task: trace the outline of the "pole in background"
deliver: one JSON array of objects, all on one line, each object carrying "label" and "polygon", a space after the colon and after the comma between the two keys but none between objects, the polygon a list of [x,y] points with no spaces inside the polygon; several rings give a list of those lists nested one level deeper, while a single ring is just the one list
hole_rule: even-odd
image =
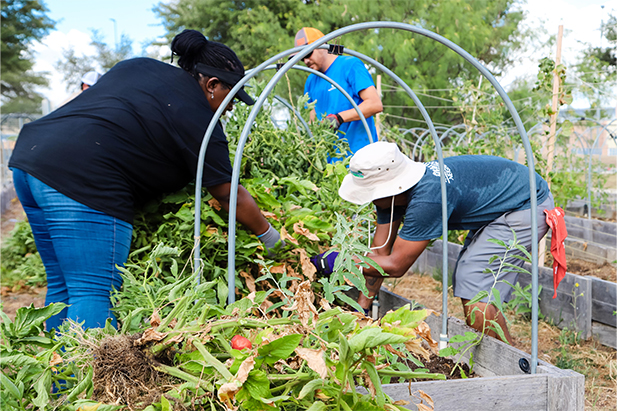
[{"label": "pole in background", "polygon": [[[545,147],[544,156],[547,160],[546,179],[550,190],[551,184],[551,180],[550,173],[552,172],[554,156],[554,149],[556,134],[556,126],[558,114],[559,101],[560,79],[559,75],[557,71],[557,66],[561,64],[561,52],[563,33],[563,25],[559,25],[558,30],[557,43],[554,74],[553,79],[552,100],[552,104],[551,108],[553,113],[550,117],[550,128],[547,143]],[[546,236],[540,242],[538,256],[538,266],[544,266],[546,250]]]},{"label": "pole in background", "polygon": [[110,18],[114,25],[114,49],[117,53],[118,49],[117,34],[117,24],[115,19],[114,18]]}]

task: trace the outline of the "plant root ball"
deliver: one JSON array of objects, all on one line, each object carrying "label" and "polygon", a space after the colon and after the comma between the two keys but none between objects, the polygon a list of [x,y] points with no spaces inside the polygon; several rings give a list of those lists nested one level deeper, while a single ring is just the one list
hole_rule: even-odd
[{"label": "plant root ball", "polygon": [[131,410],[144,408],[154,402],[160,400],[161,394],[160,387],[169,382],[169,377],[153,369],[154,359],[133,344],[141,336],[137,335],[121,335],[105,337],[93,351],[93,399],[109,404],[126,405]]}]

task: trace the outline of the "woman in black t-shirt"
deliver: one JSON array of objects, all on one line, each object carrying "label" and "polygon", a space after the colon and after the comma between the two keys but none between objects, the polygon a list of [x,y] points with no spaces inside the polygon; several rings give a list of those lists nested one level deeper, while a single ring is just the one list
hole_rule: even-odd
[{"label": "woman in black t-shirt", "polygon": [[[115,325],[109,297],[112,287],[119,289],[123,283],[116,266],[126,263],[131,241],[134,206],[165,193],[179,190],[195,178],[201,141],[216,111],[231,89],[244,75],[243,65],[233,51],[223,44],[209,41],[198,31],[185,30],[174,38],[171,45],[173,55],[178,56],[180,68],[152,59],[140,58],[119,62],[85,93],[46,116],[25,126],[21,131],[9,164],[13,172],[15,188],[31,225],[37,247],[46,269],[48,284],[46,304],[61,302],[71,306],[47,321],[47,329],[57,328],[66,318],[85,323],[85,327],[102,327],[109,317]],[[227,210],[229,201],[232,171],[227,143],[221,124],[217,122],[207,149],[203,175],[203,185]],[[250,194],[240,185],[238,195],[237,220],[260,237],[267,249],[271,249],[281,236],[264,218]],[[249,105],[254,101],[241,89],[235,97]],[[225,111],[234,109],[231,102]]]}]

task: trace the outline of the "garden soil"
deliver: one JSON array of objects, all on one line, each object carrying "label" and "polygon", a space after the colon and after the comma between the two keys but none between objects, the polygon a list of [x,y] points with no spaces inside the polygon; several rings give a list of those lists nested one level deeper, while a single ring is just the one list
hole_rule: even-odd
[{"label": "garden soil", "polygon": [[[586,410],[613,411],[617,410],[617,351],[593,341],[581,341],[573,334],[542,321],[539,324],[538,354],[540,359],[585,374],[585,390]],[[155,394],[151,384],[158,376],[150,371],[151,360],[142,358],[135,350],[127,350],[127,344],[132,344],[131,337],[125,337],[117,341],[108,340],[106,346],[101,346],[99,372],[94,375],[101,382],[118,377],[108,373],[115,368],[122,369],[137,368],[144,379],[140,384],[125,385],[126,392],[122,395],[130,396]],[[399,279],[388,280],[383,284],[392,291],[436,311],[441,311],[441,283],[428,275],[409,274]],[[3,305],[3,311],[13,319],[17,309],[32,304],[37,307],[44,307],[45,288],[29,288],[19,284],[13,288],[3,287],[0,291],[0,300]],[[600,265],[578,260],[568,260],[568,272],[584,275],[591,275],[610,281],[617,281],[616,271],[613,264]],[[531,325],[526,319],[510,317],[510,329],[516,347],[526,352],[531,352]],[[26,218],[21,206],[16,199],[1,217],[1,240],[10,233],[16,222]],[[433,372],[439,372],[448,375],[454,363],[435,357],[426,366]],[[448,302],[448,315],[464,319],[461,303],[451,293]],[[101,399],[110,394],[101,390],[98,394]],[[129,390],[143,389],[139,395]],[[141,365],[136,368],[134,362],[138,360]],[[448,376],[455,379],[461,375]]]}]

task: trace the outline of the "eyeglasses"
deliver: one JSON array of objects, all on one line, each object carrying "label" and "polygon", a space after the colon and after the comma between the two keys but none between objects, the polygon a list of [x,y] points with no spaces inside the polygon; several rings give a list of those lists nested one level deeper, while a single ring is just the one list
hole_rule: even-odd
[{"label": "eyeglasses", "polygon": [[[306,59],[311,57],[313,53],[314,50],[312,51],[308,54],[302,58],[302,61]],[[288,60],[290,60],[298,53],[294,54],[288,57]]]}]

